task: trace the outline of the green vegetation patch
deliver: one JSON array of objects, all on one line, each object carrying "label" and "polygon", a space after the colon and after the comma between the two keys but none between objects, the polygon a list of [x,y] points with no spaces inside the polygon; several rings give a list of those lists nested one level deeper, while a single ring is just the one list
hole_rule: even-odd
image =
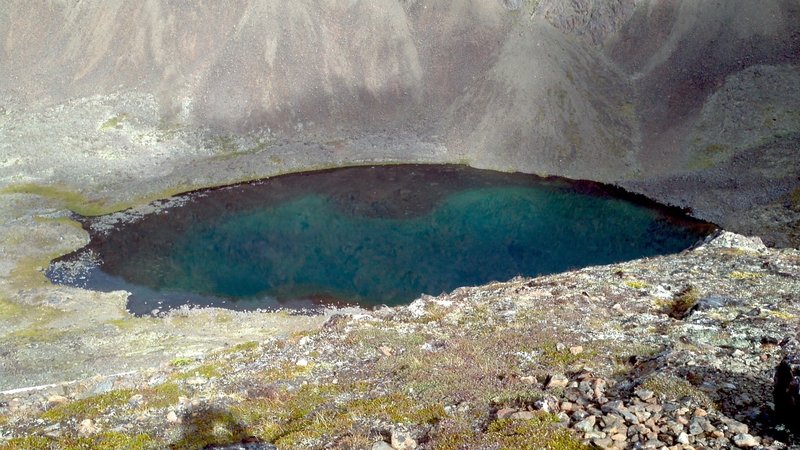
[{"label": "green vegetation patch", "polygon": [[181,357],[173,359],[170,363],[170,365],[177,368],[189,366],[195,362],[194,358]]},{"label": "green vegetation patch", "polygon": [[795,208],[800,208],[800,188],[796,188],[789,196],[790,202],[791,202],[791,206]]},{"label": "green vegetation patch", "polygon": [[89,397],[72,402],[56,406],[42,414],[41,418],[49,421],[60,422],[72,419],[80,421],[86,419],[93,419],[98,417],[113,408],[117,408],[127,406],[129,400],[136,392],[128,388],[109,392]]},{"label": "green vegetation patch", "polygon": [[692,286],[687,286],[675,295],[673,299],[665,306],[663,312],[675,319],[681,319],[685,318],[700,299],[700,294],[698,290]]},{"label": "green vegetation patch", "polygon": [[343,405],[342,410],[354,417],[361,417],[369,419],[378,419],[394,423],[401,423],[406,422],[420,424],[433,424],[444,418],[446,414],[442,404],[424,405],[403,394],[393,393],[386,395],[364,399],[353,400]]},{"label": "green vegetation patch", "polygon": [[439,450],[456,450],[468,448],[498,448],[504,450],[580,450],[594,448],[584,444],[569,430],[560,425],[557,417],[553,414],[541,413],[528,420],[506,419],[498,419],[489,423],[485,433],[457,422],[449,422],[431,436],[431,448]]},{"label": "green vegetation patch", "polygon": [[498,443],[501,449],[560,450],[578,450],[591,448],[581,443],[569,430],[559,426],[558,418],[551,414],[542,414],[528,420],[498,419],[490,424],[487,431],[485,440],[489,443]]},{"label": "green vegetation patch", "polygon": [[102,131],[113,129],[117,129],[122,128],[122,123],[128,119],[128,115],[125,113],[121,113],[111,117],[101,124],[99,129]]},{"label": "green vegetation patch", "polygon": [[177,404],[181,396],[188,396],[188,390],[174,382],[166,382],[147,390],[142,393],[144,398],[146,407],[155,409],[164,408]]},{"label": "green vegetation patch", "polygon": [[685,379],[666,374],[656,374],[651,376],[641,383],[640,387],[654,392],[662,400],[678,401],[687,399],[692,401],[707,408],[713,408],[713,402],[706,394],[695,387]]},{"label": "green vegetation patch", "polygon": [[[197,366],[199,367],[186,369],[185,372],[180,373],[172,377],[173,380],[186,380],[193,377],[198,376],[209,379],[210,378],[219,377],[224,370],[224,368],[217,364],[211,363],[207,363]],[[185,367],[189,366],[191,362],[184,365],[185,359],[178,358],[177,362]]]},{"label": "green vegetation patch", "polygon": [[[178,194],[191,191],[200,187],[208,187],[204,185],[192,185],[184,184],[171,187],[162,191],[153,193],[145,196],[131,199],[127,201],[114,203],[110,202],[106,199],[90,199],[85,196],[62,184],[47,184],[24,183],[7,186],[0,190],[0,194],[24,194],[35,195],[55,201],[62,207],[84,217],[95,217],[127,209],[136,205],[145,204],[155,200],[171,197]],[[249,181],[249,179],[233,180],[231,183]]]},{"label": "green vegetation patch", "polygon": [[90,437],[74,437],[68,436],[56,438],[49,438],[38,436],[29,436],[13,439],[5,443],[2,448],[6,450],[87,450],[92,449],[115,450],[146,450],[159,448],[151,437],[145,434],[139,434],[132,436],[114,432],[104,432]]},{"label": "green vegetation patch", "polygon": [[555,343],[549,342],[544,344],[541,348],[543,358],[546,365],[559,367],[563,368],[568,367],[576,363],[590,359],[596,355],[596,349],[583,349],[583,351],[577,354],[573,354],[567,347],[563,350],[559,350]]},{"label": "green vegetation patch", "polygon": [[[304,385],[298,389],[282,389],[264,397],[251,399],[228,408],[232,415],[225,426],[235,436],[237,427],[248,430],[255,437],[261,440],[274,443],[281,448],[303,448],[312,447],[328,441],[335,436],[346,436],[351,446],[364,447],[374,441],[373,428],[376,421],[388,424],[435,424],[447,417],[442,403],[419,401],[404,394],[396,393],[363,397],[346,400],[347,397],[365,395],[369,385],[363,383],[345,386],[333,385]],[[211,427],[206,422],[197,434],[208,434]],[[219,433],[215,433],[215,442],[219,442]]]},{"label": "green vegetation patch", "polygon": [[203,410],[193,412],[184,418],[185,430],[181,438],[169,446],[170,449],[181,450],[191,450],[204,448],[212,444],[221,445],[238,443],[250,437],[250,433],[233,413],[224,409],[207,408]]},{"label": "green vegetation patch", "polygon": [[729,278],[736,280],[753,280],[758,279],[764,277],[763,273],[752,272],[742,271],[734,271],[729,274]]}]

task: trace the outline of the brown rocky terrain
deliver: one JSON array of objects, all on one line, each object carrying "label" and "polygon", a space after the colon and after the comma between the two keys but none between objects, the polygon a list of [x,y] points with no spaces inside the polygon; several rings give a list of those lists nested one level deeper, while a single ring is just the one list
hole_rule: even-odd
[{"label": "brown rocky terrain", "polygon": [[[284,446],[371,446],[407,424],[410,442],[443,448],[511,446],[535,435],[551,436],[567,447],[581,443],[688,448],[762,445],[777,448],[790,440],[770,417],[769,378],[778,359],[793,348],[799,288],[796,248],[800,246],[800,6],[796,0],[731,1],[651,0],[341,0],[279,2],[274,0],[97,2],[9,0],[0,5],[0,397],[0,445],[128,447],[139,438],[144,448],[171,444],[191,448],[254,437]],[[715,249],[464,290],[402,308],[356,314],[348,319],[268,313],[238,313],[214,309],[175,312],[165,317],[133,318],[124,310],[126,292],[99,293],[50,284],[41,273],[51,259],[85,245],[87,237],[69,214],[97,215],[132,207],[151,212],[148,202],[180,192],[315,168],[397,162],[463,163],[482,168],[564,176],[612,183],[692,211],[694,215],[784,249]],[[700,299],[724,298],[720,307],[674,319],[665,307],[690,285]],[[551,391],[545,384],[555,375],[567,385]],[[256,342],[227,352],[208,353],[240,342]],[[633,412],[642,428],[619,412],[621,406]],[[463,372],[467,387],[446,376]]]}]

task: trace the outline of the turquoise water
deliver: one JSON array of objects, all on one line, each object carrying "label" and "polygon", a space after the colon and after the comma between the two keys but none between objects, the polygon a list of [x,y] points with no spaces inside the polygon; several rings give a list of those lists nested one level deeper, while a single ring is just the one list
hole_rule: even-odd
[{"label": "turquoise water", "polygon": [[[615,197],[596,185],[583,184],[583,190],[565,181],[547,181],[532,176],[508,175],[451,166],[396,166],[389,168],[350,168],[270,181],[241,188],[205,192],[183,206],[120,228],[105,237],[95,239],[87,248],[100,257],[100,263],[89,270],[82,285],[103,289],[122,288],[132,291],[130,309],[140,314],[184,304],[217,304],[239,309],[312,306],[322,304],[394,305],[409,302],[423,293],[434,294],[520,275],[530,276],[684,250],[702,237],[701,227],[686,218],[667,215],[663,209]],[[51,270],[51,278],[58,279],[57,270]]]}]

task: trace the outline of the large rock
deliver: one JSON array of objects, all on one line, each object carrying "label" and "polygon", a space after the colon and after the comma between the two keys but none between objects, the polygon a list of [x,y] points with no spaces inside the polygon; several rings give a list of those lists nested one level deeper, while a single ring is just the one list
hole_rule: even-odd
[{"label": "large rock", "polygon": [[776,368],[774,380],[774,398],[776,418],[787,425],[795,432],[800,432],[800,354],[796,353],[791,355],[786,356]]}]

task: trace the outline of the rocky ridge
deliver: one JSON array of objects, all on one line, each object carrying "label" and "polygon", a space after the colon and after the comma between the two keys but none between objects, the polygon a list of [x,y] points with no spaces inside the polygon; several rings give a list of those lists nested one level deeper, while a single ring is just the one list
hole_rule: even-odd
[{"label": "rocky ridge", "polygon": [[797,441],[773,413],[772,380],[775,368],[784,355],[800,349],[800,251],[767,249],[757,240],[725,232],[697,248],[675,255],[646,259],[531,279],[521,278],[417,300],[409,306],[332,317],[318,330],[243,344],[197,358],[176,359],[159,368],[36,389],[0,393],[0,449],[85,445],[111,448],[272,448],[382,448],[612,448],[698,449],[703,448],[799,448]]}]

